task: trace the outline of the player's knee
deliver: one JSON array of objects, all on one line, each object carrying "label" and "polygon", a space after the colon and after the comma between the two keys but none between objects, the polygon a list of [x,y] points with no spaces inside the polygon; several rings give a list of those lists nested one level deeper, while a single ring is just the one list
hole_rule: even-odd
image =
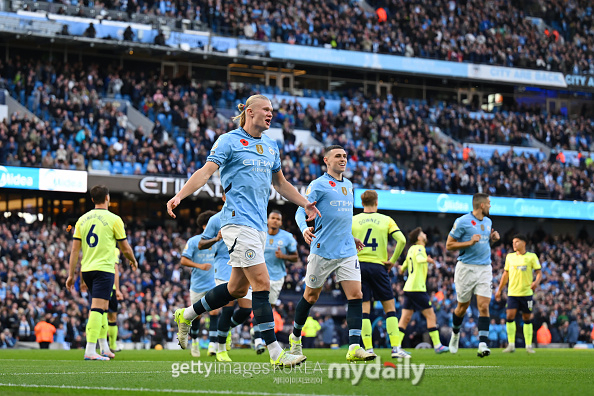
[{"label": "player's knee", "polygon": [[351,298],[348,299],[361,299],[363,298],[363,294],[362,291],[358,290],[360,291],[356,291],[352,293],[351,294]]},{"label": "player's knee", "polygon": [[232,296],[236,298],[242,298],[246,296],[248,292],[249,288],[249,284],[245,286],[228,286],[228,290],[231,295]]},{"label": "player's knee", "polygon": [[319,294],[313,293],[305,293],[303,297],[308,303],[312,305],[316,303],[319,297]]}]

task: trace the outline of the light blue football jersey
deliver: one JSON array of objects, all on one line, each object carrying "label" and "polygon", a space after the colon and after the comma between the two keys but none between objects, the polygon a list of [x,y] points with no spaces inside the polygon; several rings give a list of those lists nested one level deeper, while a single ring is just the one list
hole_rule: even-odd
[{"label": "light blue football jersey", "polygon": [[283,254],[288,254],[295,253],[297,249],[297,243],[292,234],[279,228],[279,232],[275,235],[267,234],[264,253],[265,262],[268,270],[271,282],[283,279],[286,275],[286,271],[285,260],[277,258],[275,253],[279,247]]},{"label": "light blue football jersey", "polygon": [[[214,278],[228,282],[230,278],[232,269],[231,265],[228,264],[230,259],[227,247],[221,239],[211,247],[214,252]],[[204,231],[201,235],[201,238],[207,240],[215,238],[221,229],[221,212],[219,212],[210,218]]]},{"label": "light blue football jersey", "polygon": [[280,157],[277,143],[266,135],[256,139],[240,127],[219,137],[213,146],[207,160],[215,163],[220,166],[221,182],[226,194],[226,201],[221,212],[221,226],[232,224],[248,226],[260,231],[267,231],[267,210],[273,173],[279,172],[281,168]]},{"label": "light blue football jersey", "polygon": [[482,221],[477,219],[471,212],[456,219],[452,228],[449,234],[459,242],[465,242],[470,241],[472,235],[477,234],[481,235],[480,241],[472,246],[465,249],[461,249],[459,252],[458,260],[466,264],[481,265],[487,265],[491,264],[491,254],[490,237],[492,226],[492,220],[485,216]]},{"label": "light blue football jersey", "polygon": [[213,266],[207,271],[201,270],[196,268],[192,268],[190,289],[197,293],[208,291],[216,286],[214,279],[214,250],[213,248],[201,250],[198,249],[198,244],[201,239],[201,235],[197,235],[189,239],[182,253],[182,256],[187,258],[193,262],[199,264],[203,264],[207,263]]},{"label": "light blue football jersey", "polygon": [[[353,201],[353,192],[352,183],[344,177],[339,181],[326,173],[317,179],[311,182],[306,191],[306,197],[311,202],[317,201],[316,205],[322,216],[315,217],[314,233],[316,237],[311,241],[310,254],[315,254],[327,259],[334,259],[355,256],[357,252],[352,233]],[[295,216],[298,225],[302,233],[307,227],[305,210],[299,206]]]}]

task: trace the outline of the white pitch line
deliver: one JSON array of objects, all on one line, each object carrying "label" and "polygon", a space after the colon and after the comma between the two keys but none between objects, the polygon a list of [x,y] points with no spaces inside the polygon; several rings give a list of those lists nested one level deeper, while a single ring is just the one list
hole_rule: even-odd
[{"label": "white pitch line", "polygon": [[[27,384],[0,383],[0,386],[13,387],[38,388],[72,389],[75,390],[89,390],[112,391],[120,391],[162,393],[175,393],[204,394],[226,394],[249,395],[276,396],[286,396],[288,393],[272,393],[256,392],[234,391],[207,390],[187,389],[161,389],[139,388],[127,388],[105,387],[78,386],[60,385],[49,385]],[[341,396],[339,395],[301,394],[300,394],[291,394],[294,396]]]}]

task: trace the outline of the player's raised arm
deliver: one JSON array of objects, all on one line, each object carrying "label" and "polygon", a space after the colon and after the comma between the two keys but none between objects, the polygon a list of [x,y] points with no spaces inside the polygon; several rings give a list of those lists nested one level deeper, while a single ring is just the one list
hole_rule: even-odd
[{"label": "player's raised arm", "polygon": [[301,207],[307,215],[307,221],[313,220],[317,216],[321,216],[320,211],[315,207],[316,202],[310,202],[300,194],[294,186],[287,181],[281,169],[277,172],[272,174],[272,183],[277,192],[290,201]]},{"label": "player's raised arm", "polygon": [[212,175],[219,167],[218,163],[207,161],[203,167],[196,171],[184,185],[180,191],[171,199],[167,203],[167,212],[171,217],[176,218],[176,216],[173,211],[179,204],[182,200],[204,186]]}]

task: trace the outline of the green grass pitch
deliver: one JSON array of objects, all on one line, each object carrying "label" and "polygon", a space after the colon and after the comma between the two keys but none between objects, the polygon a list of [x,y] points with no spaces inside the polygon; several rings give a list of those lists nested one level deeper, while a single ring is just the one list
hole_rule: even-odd
[{"label": "green grass pitch", "polygon": [[[413,355],[410,364],[426,364],[418,385],[412,385],[412,379],[398,378],[398,372],[402,378],[406,374],[405,364],[389,357],[389,350],[380,350],[381,364],[361,363],[347,365],[350,378],[329,378],[331,363],[345,363],[345,350],[316,349],[304,351],[308,357],[307,366],[298,370],[273,372],[267,364],[267,354],[257,356],[252,350],[231,350],[230,355],[235,361],[222,372],[214,373],[215,366],[222,370],[220,364],[212,363],[210,376],[206,377],[206,365],[215,361],[211,357],[192,358],[188,351],[121,351],[112,362],[83,361],[83,351],[23,350],[0,350],[0,394],[46,394],[123,395],[173,393],[184,395],[200,394],[217,395],[392,395],[398,392],[408,395],[502,395],[506,396],[534,394],[553,395],[588,395],[594,388],[594,350],[569,350],[537,349],[536,355],[528,355],[522,348],[511,354],[503,354],[500,349],[494,349],[490,357],[478,358],[475,350],[462,350],[456,355],[435,355],[432,350],[410,350]],[[172,376],[186,364],[189,373]],[[355,372],[363,373],[361,381],[354,386]],[[379,379],[365,378],[366,374],[379,375]],[[381,378],[390,372],[397,378]],[[190,373],[193,360],[195,373]],[[339,375],[335,369],[332,376]]]}]

